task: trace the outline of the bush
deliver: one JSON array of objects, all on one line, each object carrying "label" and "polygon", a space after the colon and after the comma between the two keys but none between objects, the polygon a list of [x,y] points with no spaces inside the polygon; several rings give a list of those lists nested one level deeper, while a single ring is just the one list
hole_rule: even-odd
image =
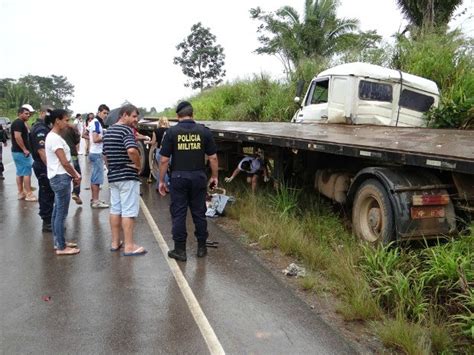
[{"label": "bush", "polygon": [[[272,80],[268,75],[263,74],[256,75],[251,79],[237,80],[232,83],[227,83],[212,89],[206,90],[190,99],[194,108],[195,117],[201,120],[226,120],[249,121],[289,121],[296,110],[296,108],[292,100],[295,90],[293,84],[284,84],[278,81]],[[169,115],[173,116],[174,112],[170,109],[159,114],[162,115]]]},{"label": "bush", "polygon": [[434,127],[459,127],[468,124],[469,118],[468,109],[474,105],[474,60],[471,40],[466,40],[457,30],[446,34],[434,32],[421,34],[414,39],[400,38],[397,46],[396,67],[404,71],[430,79],[436,82],[441,92],[441,99],[439,108],[432,111],[428,116],[428,123]]}]

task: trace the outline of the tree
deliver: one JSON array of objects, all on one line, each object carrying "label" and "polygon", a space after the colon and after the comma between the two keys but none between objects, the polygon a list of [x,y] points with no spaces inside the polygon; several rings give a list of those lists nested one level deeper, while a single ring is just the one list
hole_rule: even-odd
[{"label": "tree", "polygon": [[71,97],[73,96],[74,90],[74,86],[68,82],[67,77],[52,75],[49,77],[45,77],[30,75],[18,79],[18,82],[28,87],[36,93],[36,102],[33,103],[40,105],[43,104],[48,104],[54,107],[67,109],[70,105],[72,101]]},{"label": "tree", "polygon": [[215,44],[216,37],[211,33],[209,28],[202,27],[200,22],[191,26],[191,34],[175,47],[181,52],[180,56],[174,57],[173,63],[181,66],[183,74],[189,77],[189,81],[184,85],[193,89],[199,88],[201,90],[217,85],[222,82],[222,79],[225,75],[225,70],[223,69],[225,56],[223,52],[223,48],[219,45]]},{"label": "tree", "polygon": [[408,20],[410,25],[419,28],[429,28],[445,26],[447,25],[456,9],[462,2],[462,0],[397,0],[397,4],[405,18]]},{"label": "tree", "polygon": [[276,55],[281,61],[287,74],[291,74],[303,59],[315,59],[319,57],[329,58],[342,50],[340,43],[358,27],[358,19],[340,19],[335,15],[339,2],[335,0],[305,0],[304,19],[300,20],[299,14],[293,7],[287,6],[281,8],[274,13],[270,12],[264,12],[258,7],[250,10],[250,17],[261,22],[257,31],[261,35],[257,38],[261,44],[255,53]]},{"label": "tree", "polygon": [[49,77],[44,77],[32,75],[28,75],[16,80],[10,78],[0,79],[0,108],[4,114],[15,112],[23,103],[28,103],[35,107],[48,104],[54,107],[67,109],[71,104],[74,91],[74,86],[68,82],[67,77],[52,75]]}]

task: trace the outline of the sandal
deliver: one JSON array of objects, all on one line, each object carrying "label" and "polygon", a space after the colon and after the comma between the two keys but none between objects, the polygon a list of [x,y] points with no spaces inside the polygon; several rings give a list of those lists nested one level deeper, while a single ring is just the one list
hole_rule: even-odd
[{"label": "sandal", "polygon": [[66,247],[65,249],[61,250],[59,250],[59,249],[55,251],[56,255],[74,255],[79,253],[81,249],[77,248]]},{"label": "sandal", "polygon": [[119,245],[115,248],[112,246],[111,245],[110,251],[113,252],[119,251],[124,245],[123,241],[120,241]]},{"label": "sandal", "polygon": [[38,200],[38,198],[31,192],[27,194],[26,193],[25,200],[25,201],[32,202],[37,202]]}]

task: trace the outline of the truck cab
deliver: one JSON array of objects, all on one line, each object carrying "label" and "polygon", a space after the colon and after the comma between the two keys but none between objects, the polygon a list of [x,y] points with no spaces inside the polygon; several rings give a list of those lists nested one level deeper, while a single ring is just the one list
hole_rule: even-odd
[{"label": "truck cab", "polygon": [[432,107],[437,107],[439,100],[439,91],[437,85],[433,81],[403,72],[366,63],[357,62],[340,65],[326,70],[317,75],[311,82],[301,103],[299,97],[294,98],[296,102],[300,103],[300,107],[293,117],[292,122],[302,123],[315,122],[321,123],[364,124],[406,127],[421,127],[426,125],[423,115]]}]

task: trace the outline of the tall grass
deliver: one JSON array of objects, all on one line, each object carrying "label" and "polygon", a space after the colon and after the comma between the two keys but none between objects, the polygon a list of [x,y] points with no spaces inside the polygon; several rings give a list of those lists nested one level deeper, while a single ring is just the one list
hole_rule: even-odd
[{"label": "tall grass", "polygon": [[[260,74],[248,79],[237,80],[217,87],[210,90],[206,90],[190,99],[194,108],[195,117],[202,120],[225,120],[248,121],[289,121],[296,110],[293,100],[295,93],[295,85],[272,80],[268,75]],[[174,117],[174,111],[171,109],[160,114]]]},{"label": "tall grass", "polygon": [[[278,248],[285,254],[295,258],[309,270],[308,279],[300,281],[302,288],[315,291],[319,288],[330,289],[338,298],[338,310],[346,320],[374,321],[376,332],[388,346],[401,350],[406,353],[421,353],[458,351],[474,340],[473,319],[474,303],[472,290],[474,285],[473,259],[474,235],[424,248],[402,248],[395,245],[375,247],[360,243],[347,231],[339,217],[325,200],[307,192],[283,186],[277,191],[260,190],[256,195],[250,194],[243,184],[230,192],[237,197],[237,201],[228,211],[229,216],[238,220],[252,242],[258,242],[262,248]],[[322,276],[326,283],[323,287],[320,280],[315,278],[315,273]]]}]

